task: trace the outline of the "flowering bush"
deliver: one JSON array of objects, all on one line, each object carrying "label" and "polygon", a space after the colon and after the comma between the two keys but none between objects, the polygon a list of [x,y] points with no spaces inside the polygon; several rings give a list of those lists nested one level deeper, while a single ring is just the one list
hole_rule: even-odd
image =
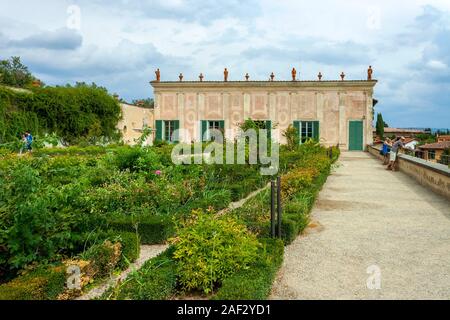
[{"label": "flowering bush", "polygon": [[288,199],[294,194],[299,192],[300,190],[308,188],[312,186],[313,180],[318,176],[319,170],[313,167],[314,168],[302,168],[296,169],[282,176],[281,191],[283,199]]},{"label": "flowering bush", "polygon": [[200,211],[193,211],[191,218],[184,223],[178,231],[178,237],[171,239],[171,243],[175,245],[174,258],[177,263],[177,273],[180,283],[185,290],[201,290],[205,293],[209,293],[226,278],[235,272],[246,267],[257,258],[257,253],[259,245],[255,235],[249,233],[245,226],[239,223],[233,218],[229,216],[223,216],[219,217],[215,216],[213,212],[206,212]]}]

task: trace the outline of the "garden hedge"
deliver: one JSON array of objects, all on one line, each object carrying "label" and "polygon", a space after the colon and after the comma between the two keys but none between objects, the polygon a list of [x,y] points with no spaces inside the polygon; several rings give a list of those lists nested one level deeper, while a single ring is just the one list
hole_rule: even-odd
[{"label": "garden hedge", "polygon": [[[63,264],[56,266],[42,266],[21,276],[17,277],[11,281],[4,284],[0,285],[0,300],[55,300],[62,293],[66,290],[65,285],[67,279],[66,268]],[[109,242],[104,242],[92,245],[82,256],[92,262],[94,268],[97,276],[102,277],[108,276],[110,272],[117,268],[123,270],[128,267],[129,263],[134,261],[138,258],[140,249],[138,236],[134,233],[129,232],[113,233],[110,232],[99,236]],[[120,241],[120,257],[118,252],[114,252],[114,244]]]},{"label": "garden hedge", "polygon": [[265,238],[260,240],[262,246],[258,260],[246,269],[237,272],[223,281],[222,285],[213,298],[216,300],[265,300],[269,296],[271,288],[277,272],[283,260],[284,250],[284,244],[282,240]]},{"label": "garden hedge", "polygon": [[18,277],[7,283],[0,285],[0,300],[55,300],[58,295],[64,291],[66,277],[65,266],[57,266],[46,268],[42,267],[26,274]]},{"label": "garden hedge", "polygon": [[159,244],[164,243],[166,239],[174,235],[175,231],[175,223],[173,217],[165,216],[144,216],[137,218],[129,216],[123,216],[119,217],[116,217],[109,222],[109,226],[113,229],[118,231],[135,232],[137,229],[141,244]]},{"label": "garden hedge", "polygon": [[127,268],[131,262],[133,262],[137,260],[139,256],[140,252],[140,239],[137,233],[129,232],[122,232],[118,234],[118,241],[121,243],[122,247],[121,257],[118,263],[118,267],[123,270]]},{"label": "garden hedge", "polygon": [[124,300],[160,300],[167,299],[175,294],[176,284],[177,286],[176,264],[172,257],[173,255],[173,247],[169,247],[168,249],[156,257],[148,261],[138,270],[130,274],[125,281],[115,288],[111,289],[102,296],[101,299]]}]

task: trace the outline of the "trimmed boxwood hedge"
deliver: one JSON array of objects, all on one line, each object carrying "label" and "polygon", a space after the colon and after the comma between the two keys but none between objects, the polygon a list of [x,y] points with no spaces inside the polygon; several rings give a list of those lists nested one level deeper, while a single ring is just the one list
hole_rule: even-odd
[{"label": "trimmed boxwood hedge", "polygon": [[136,228],[139,235],[141,244],[159,244],[164,243],[166,239],[174,235],[175,231],[175,223],[174,217],[162,216],[144,216],[137,218],[129,216],[122,216],[114,218],[110,221],[109,225],[113,230],[129,232],[136,232]]},{"label": "trimmed boxwood hedge", "polygon": [[[37,269],[18,277],[7,283],[0,285],[0,300],[55,300],[59,294],[63,293],[65,289],[65,283],[67,279],[66,268],[63,264],[56,266],[42,266]],[[121,242],[121,258],[115,266],[122,270],[128,267],[129,263],[135,261],[139,256],[140,247],[139,242],[139,238],[136,233],[128,232],[108,232],[99,234],[99,239],[109,240],[113,243],[117,242]],[[111,255],[110,248],[106,247],[102,244],[95,244],[90,247],[86,253],[86,258],[92,261],[99,266],[100,275],[106,275],[110,270],[105,267],[110,261]]]},{"label": "trimmed boxwood hedge", "polygon": [[138,234],[130,232],[122,232],[118,234],[118,239],[122,246],[121,258],[118,263],[118,267],[123,270],[127,268],[131,262],[133,262],[137,260],[139,256],[140,252],[140,239]]},{"label": "trimmed boxwood hedge", "polygon": [[0,300],[55,300],[58,295],[64,291],[66,277],[65,266],[56,266],[47,268],[43,267],[18,277],[7,283],[0,285]]},{"label": "trimmed boxwood hedge", "polygon": [[266,300],[269,294],[278,269],[283,261],[284,249],[284,244],[282,240],[265,238],[260,240],[262,247],[260,250],[260,258],[247,269],[239,271],[234,274],[223,281],[222,285],[213,298],[216,300]]},{"label": "trimmed boxwood hedge", "polygon": [[177,283],[176,268],[176,262],[172,259],[173,253],[173,247],[169,247],[168,249],[156,257],[148,261],[138,270],[130,274],[124,282],[115,288],[111,289],[104,294],[100,299],[125,300],[161,300],[166,299],[174,295]]}]

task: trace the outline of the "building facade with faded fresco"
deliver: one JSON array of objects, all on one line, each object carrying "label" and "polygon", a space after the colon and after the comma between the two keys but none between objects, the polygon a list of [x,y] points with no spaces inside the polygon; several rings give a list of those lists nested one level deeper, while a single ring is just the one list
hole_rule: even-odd
[{"label": "building facade with faded fresco", "polygon": [[[156,72],[157,80],[150,82],[154,89],[155,107],[154,111],[155,127],[155,139],[161,140],[186,142],[208,140],[208,131],[215,129],[223,130],[228,139],[236,137],[239,125],[248,119],[258,121],[272,130],[270,135],[273,140],[286,143],[283,133],[291,124],[297,129],[301,141],[311,138],[318,140],[325,146],[337,145],[344,150],[363,150],[367,144],[371,144],[373,139],[372,125],[374,100],[373,91],[377,81],[372,79],[372,71],[371,66],[367,72],[367,80],[345,80],[345,75],[341,73],[341,80],[323,82],[321,73],[316,81],[300,81],[295,78],[296,70],[292,69],[292,81],[275,81],[273,72],[269,81],[250,81],[247,73],[244,81],[228,81],[228,70],[225,69],[223,81],[203,81],[203,76],[199,75],[199,81],[184,81],[181,73],[178,81],[160,81],[159,68]],[[174,138],[172,132],[181,128],[179,135]]]},{"label": "building facade with faded fresco", "polygon": [[[118,122],[117,127],[122,134],[122,138],[125,144],[135,144],[140,137],[142,136],[143,132],[146,127],[152,128],[154,125],[154,114],[153,109],[141,107],[124,103],[120,103],[122,114],[122,119]],[[151,144],[152,141],[152,137],[149,137],[149,141],[145,144]]]}]

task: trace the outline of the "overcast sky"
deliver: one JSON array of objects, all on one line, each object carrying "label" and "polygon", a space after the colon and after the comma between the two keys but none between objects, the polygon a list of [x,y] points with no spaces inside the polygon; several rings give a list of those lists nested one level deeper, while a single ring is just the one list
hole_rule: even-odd
[{"label": "overcast sky", "polygon": [[177,80],[181,71],[186,80],[196,80],[201,71],[205,76],[205,80],[221,80],[224,66],[229,68],[229,80],[242,80],[247,71],[254,80],[267,80],[272,70],[278,80],[289,80],[292,67],[296,66],[300,80],[315,79],[320,70],[326,80],[337,79],[343,70],[348,79],[366,79],[368,64],[374,67],[374,76],[379,82],[375,88],[375,97],[380,101],[376,108],[391,126],[406,127],[450,127],[450,0],[383,0],[375,1],[353,0],[318,0],[314,1],[294,0],[228,0],[224,1],[166,0],[141,1],[61,0],[26,1],[22,0],[0,0],[0,59],[18,54],[32,72],[49,85],[72,83],[78,81],[95,82],[129,101],[139,98],[152,97],[152,91],[148,81],[155,79],[154,70],[160,67],[162,80]]}]

